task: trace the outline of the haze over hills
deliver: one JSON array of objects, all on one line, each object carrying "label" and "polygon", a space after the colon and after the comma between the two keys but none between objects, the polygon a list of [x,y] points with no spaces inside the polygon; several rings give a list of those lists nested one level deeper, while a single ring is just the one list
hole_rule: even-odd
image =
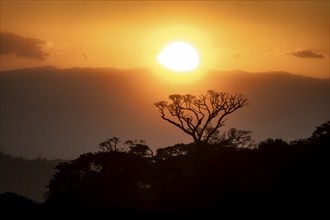
[{"label": "haze over hills", "polygon": [[52,176],[55,172],[56,165],[64,161],[60,160],[49,160],[40,157],[32,159],[27,159],[20,157],[13,157],[4,153],[0,151],[0,193],[10,192],[14,192],[27,197],[35,201],[41,202],[45,199],[44,195],[47,190],[46,186],[47,186]]},{"label": "haze over hills", "polygon": [[162,80],[148,69],[137,69],[121,70],[113,68],[82,68],[62,69],[49,66],[0,72],[1,82],[1,110],[0,114],[1,134],[1,151],[17,156],[22,155],[29,158],[34,158],[39,155],[49,158],[58,158],[67,159],[74,158],[85,152],[96,151],[98,144],[107,138],[116,136],[124,141],[128,139],[144,139],[150,147],[154,149],[184,142],[191,142],[190,138],[177,128],[169,124],[161,119],[157,110],[152,104],[158,101],[166,100],[169,95],[174,93],[199,95],[210,89],[235,93],[243,93],[250,101],[250,106],[241,109],[229,116],[224,129],[234,127],[238,129],[251,130],[254,139],[258,141],[267,138],[282,138],[286,140],[291,140],[308,137],[316,127],[329,119],[329,79],[321,79],[305,77],[284,72],[249,73],[242,71],[234,71],[226,72],[210,71],[202,78],[194,83],[183,85],[170,83]]}]

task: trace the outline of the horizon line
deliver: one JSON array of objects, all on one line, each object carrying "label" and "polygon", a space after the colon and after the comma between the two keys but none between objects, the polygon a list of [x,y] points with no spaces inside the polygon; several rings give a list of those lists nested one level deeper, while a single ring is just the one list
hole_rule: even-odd
[{"label": "horizon line", "polygon": [[[147,70],[149,71],[153,68],[147,67],[140,67],[120,68],[108,66],[109,67],[103,66],[96,67],[86,66],[80,66],[82,67],[76,66],[63,68],[52,65],[43,65],[41,66],[27,67],[17,68],[13,68],[2,70],[4,69],[0,69],[0,73],[5,72],[24,70],[41,69],[50,68],[58,70],[62,70],[83,69],[98,69],[111,70],[122,71],[143,70]],[[291,75],[304,77],[309,78],[320,79],[324,80],[326,79],[330,79],[330,74],[329,72],[328,77],[323,78],[314,76],[309,76],[302,74],[290,72],[283,70],[277,70],[257,71],[256,72],[250,71],[246,71],[241,69],[223,70],[208,69],[208,72],[217,72],[224,73],[237,72],[249,74],[272,74],[276,73],[287,74]]]}]

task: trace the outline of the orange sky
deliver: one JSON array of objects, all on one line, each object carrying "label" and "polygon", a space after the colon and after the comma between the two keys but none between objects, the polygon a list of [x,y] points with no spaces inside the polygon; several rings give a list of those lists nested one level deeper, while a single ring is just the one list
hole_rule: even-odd
[{"label": "orange sky", "polygon": [[77,66],[130,68],[143,67],[156,68],[156,56],[165,43],[178,39],[187,41],[197,48],[201,57],[201,68],[218,70],[223,71],[227,70],[240,69],[253,72],[283,70],[293,73],[325,78],[329,76],[329,1],[292,1],[288,2],[266,1],[179,1],[146,2],[136,1],[33,1],[1,1],[1,70],[25,67],[52,65],[62,68],[68,68]]}]

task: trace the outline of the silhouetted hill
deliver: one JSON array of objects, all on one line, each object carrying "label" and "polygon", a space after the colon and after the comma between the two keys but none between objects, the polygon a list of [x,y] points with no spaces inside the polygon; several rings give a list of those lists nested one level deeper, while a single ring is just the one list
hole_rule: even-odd
[{"label": "silhouetted hill", "polygon": [[236,72],[223,73],[221,78],[218,72],[214,72],[211,77],[214,86],[218,86],[223,89],[233,93],[243,93],[250,99],[251,106],[230,117],[235,118],[235,123],[234,121],[232,127],[239,127],[244,126],[245,129],[253,130],[255,138],[259,140],[265,139],[268,136],[274,138],[282,138],[288,140],[292,140],[300,138],[305,138],[313,129],[313,125],[315,126],[323,121],[329,120],[330,102],[330,83],[329,79],[320,79],[291,74],[284,72],[266,72],[258,73]]},{"label": "silhouetted hill", "polygon": [[9,192],[14,192],[18,194],[39,202],[44,201],[44,194],[47,190],[46,186],[51,178],[55,171],[55,166],[63,160],[47,160],[43,158],[30,159],[26,159],[22,157],[13,157],[0,151],[0,193]]},{"label": "silhouetted hill", "polygon": [[249,73],[242,71],[221,72],[211,71],[198,81],[185,85],[169,83],[147,69],[138,69],[122,70],[111,68],[81,68],[61,69],[48,66],[35,68],[6,71],[0,73],[1,81],[1,112],[0,116],[1,130],[1,150],[12,155],[22,155],[32,158],[39,154],[51,158],[61,158],[66,159],[73,158],[84,152],[90,152],[96,150],[96,145],[108,137],[116,136],[122,139],[145,139],[153,149],[181,142],[191,142],[189,138],[178,129],[163,121],[153,103],[162,100],[166,100],[169,95],[174,93],[199,95],[210,89],[235,93],[244,93],[250,101],[251,105],[240,110],[231,115],[226,123],[227,128],[234,127],[240,129],[253,131],[253,139],[262,140],[266,138],[282,138],[288,140],[307,137],[317,125],[329,119],[329,79],[319,79],[300,76],[282,72]]}]

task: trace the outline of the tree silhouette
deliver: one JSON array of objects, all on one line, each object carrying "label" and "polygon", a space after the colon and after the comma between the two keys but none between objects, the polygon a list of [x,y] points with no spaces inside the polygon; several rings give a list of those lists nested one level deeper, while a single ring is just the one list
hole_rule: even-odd
[{"label": "tree silhouette", "polygon": [[144,140],[128,140],[123,144],[128,145],[129,149],[129,153],[137,155],[144,157],[153,157],[153,151],[146,145],[146,141]]},{"label": "tree silhouette", "polygon": [[225,132],[221,134],[214,135],[210,140],[209,142],[214,145],[231,147],[236,148],[234,147],[241,148],[252,148],[256,147],[256,145],[252,139],[251,135],[252,131],[243,130],[239,130],[235,128],[231,128]]},{"label": "tree silhouette", "polygon": [[105,139],[107,140],[99,144],[99,147],[102,151],[109,152],[117,151],[118,149],[117,145],[120,143],[120,139],[117,137],[113,137],[111,138]]},{"label": "tree silhouette", "polygon": [[[242,95],[231,95],[224,92],[217,92],[210,90],[205,94],[203,94],[198,97],[189,94],[183,95],[176,94],[168,96],[172,103],[165,101],[161,101],[154,104],[158,109],[161,114],[161,118],[176,126],[192,137],[195,143],[208,143],[213,136],[217,134],[219,128],[223,126],[225,121],[225,117],[240,108],[248,104],[248,100]],[[211,122],[215,123],[213,126]]]},{"label": "tree silhouette", "polygon": [[[38,210],[48,213],[69,213],[76,216],[90,214],[95,216],[99,214],[114,217],[150,217],[155,218],[159,217],[198,216],[207,218],[208,214],[213,217],[223,216],[227,214],[231,216],[239,210],[245,213],[257,214],[261,209],[274,213],[284,214],[291,210],[295,214],[310,210],[313,214],[328,211],[326,202],[329,183],[328,178],[329,169],[328,162],[330,135],[329,129],[330,123],[328,122],[318,127],[310,138],[290,142],[280,139],[267,139],[250,148],[250,132],[238,130],[233,128],[219,136],[214,142],[197,144],[193,143],[176,145],[157,149],[155,156],[143,140],[129,140],[123,143],[128,146],[130,150],[103,150],[93,153],[82,154],[76,159],[61,163],[56,167],[56,171],[49,183],[48,188],[47,199],[44,206],[37,206]],[[0,195],[0,203],[14,207],[20,207],[21,199],[11,195]]]},{"label": "tree silhouette", "polygon": [[140,208],[144,205],[144,199],[143,194],[146,190],[142,188],[146,183],[144,176],[145,171],[150,161],[140,156],[121,151],[98,151],[100,152],[81,154],[78,158],[68,162],[60,163],[56,168],[56,172],[50,181],[47,187],[49,188],[48,196],[46,203],[52,207],[62,210],[68,208],[75,212],[84,211],[106,211],[116,213],[118,212],[133,211]]}]

